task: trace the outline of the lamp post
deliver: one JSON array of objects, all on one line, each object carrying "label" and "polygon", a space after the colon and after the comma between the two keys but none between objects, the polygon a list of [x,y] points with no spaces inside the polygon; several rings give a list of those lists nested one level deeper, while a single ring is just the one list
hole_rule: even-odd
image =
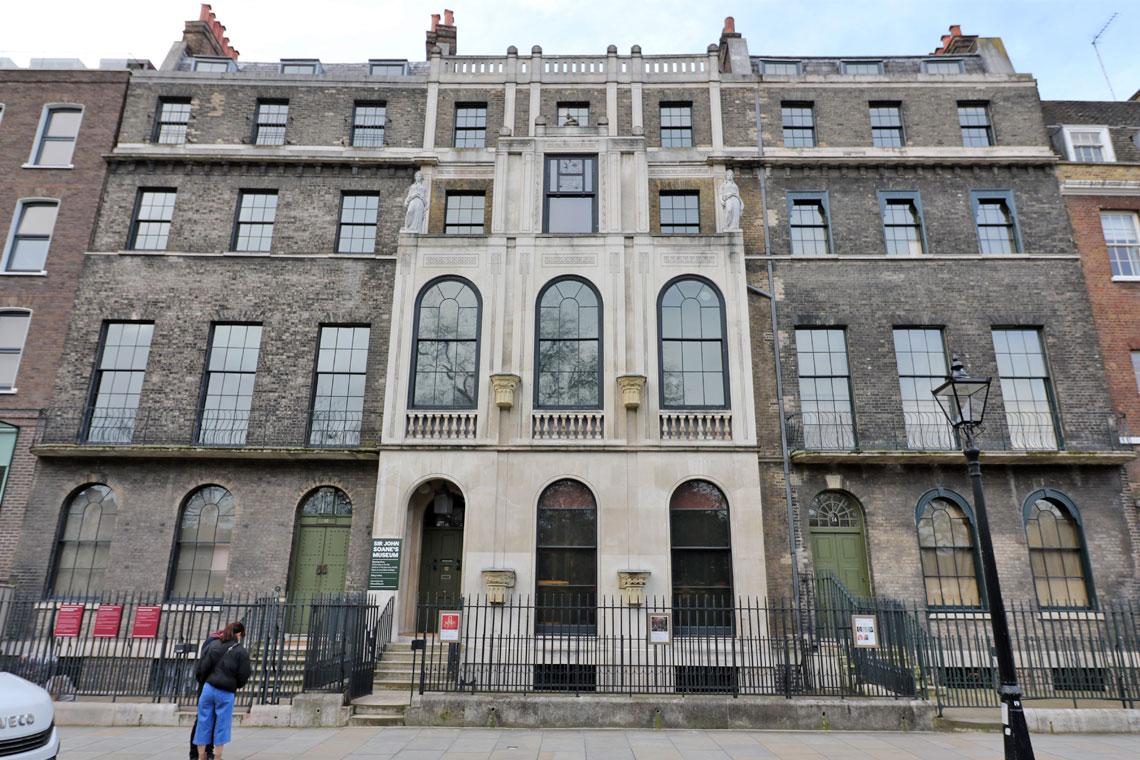
[{"label": "lamp post", "polygon": [[980,453],[974,437],[981,429],[991,378],[968,377],[957,355],[952,355],[951,372],[944,383],[931,391],[949,423],[962,437],[974,499],[984,578],[1000,681],[998,692],[1001,702],[1005,757],[1009,760],[1033,760],[1034,755],[1022,705],[1022,692],[1017,683],[1007,619],[1002,597],[984,497],[979,459]]}]

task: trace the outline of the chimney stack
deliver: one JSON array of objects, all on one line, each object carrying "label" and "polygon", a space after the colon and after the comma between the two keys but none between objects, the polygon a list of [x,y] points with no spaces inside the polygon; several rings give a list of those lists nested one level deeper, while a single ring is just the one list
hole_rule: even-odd
[{"label": "chimney stack", "polygon": [[439,45],[444,56],[451,56],[456,55],[457,35],[453,11],[444,9],[442,24],[439,14],[431,14],[431,27],[426,36],[426,45],[427,57],[430,58],[433,47]]},{"label": "chimney stack", "polygon": [[186,21],[183,35],[183,41],[186,45],[186,53],[197,56],[210,56],[227,57],[237,61],[239,52],[230,45],[229,38],[225,36],[225,27],[219,23],[209,4],[202,4],[199,19],[195,21]]}]

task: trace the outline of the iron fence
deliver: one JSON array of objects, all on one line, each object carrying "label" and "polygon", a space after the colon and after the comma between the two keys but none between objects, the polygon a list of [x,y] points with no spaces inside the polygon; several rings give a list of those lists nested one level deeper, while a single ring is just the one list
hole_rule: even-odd
[{"label": "iron fence", "polygon": [[85,407],[52,407],[41,411],[37,426],[35,444],[116,446],[164,445],[215,447],[271,447],[350,448],[376,446],[380,439],[382,414],[363,411],[328,409],[260,408],[241,410],[153,407],[131,408]]},{"label": "iron fence", "polygon": [[[421,625],[437,619],[441,611],[458,610],[462,613],[457,643],[441,642],[439,636],[423,639],[414,664],[412,690],[429,691],[526,693],[545,692],[629,694],[705,694],[791,696],[845,696],[916,697],[924,690],[922,652],[910,621],[917,619],[917,609],[876,606],[886,627],[879,650],[859,650],[850,634],[854,609],[847,599],[821,588],[806,605],[793,598],[770,603],[756,598],[649,598],[636,607],[619,598],[598,597],[589,604],[589,615],[584,615],[578,599],[553,595],[542,598],[517,596],[495,605],[479,595],[455,600],[427,598],[418,605]],[[575,621],[589,616],[593,625],[553,624],[544,621]],[[667,642],[652,643],[651,628],[659,636],[669,633]]]},{"label": "iron fence", "polygon": [[242,620],[246,629],[246,644],[253,668],[249,683],[236,694],[236,705],[246,709],[253,704],[276,704],[304,690],[344,693],[349,700],[370,692],[375,664],[391,639],[393,603],[381,609],[359,594],[280,597],[252,594],[205,600],[169,601],[152,595],[106,593],[97,599],[43,599],[37,596],[15,594],[0,609],[0,671],[8,671],[41,685],[63,700],[84,696],[177,703],[189,707],[198,699],[194,667],[203,640],[230,622]]},{"label": "iron fence", "polygon": [[[441,612],[460,611],[457,641],[451,643],[434,636],[416,640],[412,692],[669,694],[913,698],[935,701],[939,707],[997,706],[997,670],[989,619],[984,610],[938,609],[917,602],[853,597],[832,575],[806,582],[800,597],[773,601],[741,597],[728,600],[655,597],[633,606],[620,598],[512,597],[498,605],[481,596],[422,600],[418,606],[419,630],[433,630]],[[1120,601],[1087,611],[1043,609],[1027,602],[1007,605],[1019,681],[1027,699],[1113,699],[1131,708],[1140,694],[1140,604]],[[651,620],[668,617],[672,624],[667,642],[650,642]],[[874,647],[861,646],[856,619],[874,617]],[[587,618],[591,625],[573,624]]]},{"label": "iron fence", "polygon": [[[932,411],[898,413],[804,412],[787,416],[789,446],[792,450],[827,452],[856,451],[958,451],[961,443],[940,412]],[[1065,414],[1061,420],[1048,413],[1028,412],[993,413],[978,438],[981,449],[991,451],[1112,451],[1130,449],[1131,445],[1122,442],[1129,434],[1124,416],[1114,412]]]}]

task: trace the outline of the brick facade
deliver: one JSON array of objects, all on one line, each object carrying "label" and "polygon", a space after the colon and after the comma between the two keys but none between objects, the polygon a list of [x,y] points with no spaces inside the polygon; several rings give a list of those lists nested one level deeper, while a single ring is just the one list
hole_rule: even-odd
[{"label": "brick facade", "polygon": [[[60,201],[43,275],[0,275],[0,307],[31,311],[31,315],[13,392],[0,394],[0,421],[19,429],[0,507],[0,585],[12,575],[14,556],[37,461],[30,451],[37,421],[37,410],[48,406],[64,345],[71,312],[102,189],[105,165],[101,156],[115,145],[129,76],[127,71],[0,70],[0,103],[3,109],[0,145],[0,233],[6,246],[19,200],[27,198],[51,198]],[[29,168],[46,104],[80,104],[83,112],[70,168]]]}]

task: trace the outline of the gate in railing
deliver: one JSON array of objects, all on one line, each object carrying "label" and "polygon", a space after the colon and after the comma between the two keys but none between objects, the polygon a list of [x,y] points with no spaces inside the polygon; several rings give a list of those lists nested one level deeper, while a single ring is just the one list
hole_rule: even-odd
[{"label": "gate in railing", "polygon": [[[207,636],[233,621],[243,621],[253,670],[249,684],[237,693],[237,706],[248,709],[251,704],[276,704],[304,690],[342,692],[350,699],[370,692],[374,667],[391,637],[393,603],[382,609],[359,594],[280,598],[266,595],[231,595],[218,599],[167,601],[155,596],[107,593],[96,599],[50,599],[18,594],[0,603],[0,671],[11,672],[39,684],[62,699],[85,696],[194,704],[198,695],[194,669],[200,646]],[[293,634],[288,623],[293,619],[310,619],[309,635]]]}]

